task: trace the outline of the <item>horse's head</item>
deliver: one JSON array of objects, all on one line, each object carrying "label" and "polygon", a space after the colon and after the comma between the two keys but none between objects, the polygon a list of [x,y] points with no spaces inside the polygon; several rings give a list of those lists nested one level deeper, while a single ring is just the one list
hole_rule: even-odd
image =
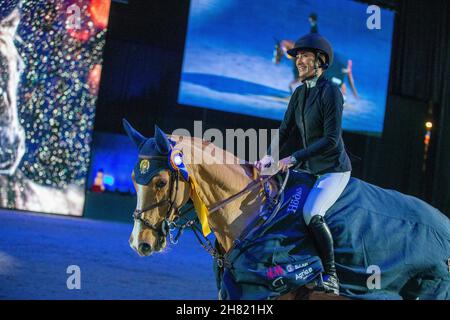
[{"label": "horse's head", "polygon": [[20,19],[20,14],[17,8],[0,21],[0,112],[2,115],[0,123],[4,125],[8,122],[11,122],[16,108],[16,93],[20,77],[20,74],[23,68],[23,62],[18,52],[14,42],[16,32]]},{"label": "horse's head", "polygon": [[174,220],[178,215],[178,209],[189,201],[190,189],[187,174],[183,162],[181,150],[176,149],[175,144],[162,130],[155,126],[155,136],[151,138],[146,138],[134,129],[125,119],[124,126],[128,135],[138,148],[139,152],[139,157],[132,174],[132,178],[137,194],[137,206],[133,215],[134,225],[129,241],[131,247],[141,256],[147,256],[153,253],[162,251],[167,245],[166,236]]},{"label": "horse's head", "polygon": [[23,62],[18,52],[14,42],[18,25],[20,20],[20,14],[19,9],[13,7],[12,12],[8,6],[0,8],[0,129],[0,174],[5,174],[12,175],[15,171],[21,160],[25,151],[25,135],[23,129],[20,125],[18,118],[17,107],[17,89],[19,84],[21,72],[23,68]]}]

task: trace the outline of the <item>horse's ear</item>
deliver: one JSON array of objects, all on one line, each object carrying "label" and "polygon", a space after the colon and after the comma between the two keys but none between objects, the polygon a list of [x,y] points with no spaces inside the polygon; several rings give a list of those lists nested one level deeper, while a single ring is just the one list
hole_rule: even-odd
[{"label": "horse's ear", "polygon": [[0,22],[0,26],[3,32],[8,34],[13,37],[16,33],[20,20],[20,12],[18,8],[16,8],[6,17]]},{"label": "horse's ear", "polygon": [[147,139],[132,127],[129,122],[125,119],[123,119],[123,126],[127,134],[131,140],[135,143],[139,150],[141,148],[143,144]]},{"label": "horse's ear", "polygon": [[168,154],[171,148],[171,142],[170,140],[164,132],[156,125],[155,126],[155,136],[156,146],[158,150],[161,154]]}]

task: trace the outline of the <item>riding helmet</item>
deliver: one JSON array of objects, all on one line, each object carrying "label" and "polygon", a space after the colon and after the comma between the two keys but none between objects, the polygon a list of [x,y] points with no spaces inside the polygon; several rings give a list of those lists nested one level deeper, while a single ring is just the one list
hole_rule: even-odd
[{"label": "riding helmet", "polygon": [[326,58],[325,65],[323,66],[325,69],[331,65],[333,61],[333,50],[331,45],[329,41],[324,37],[317,33],[310,33],[305,35],[298,39],[295,43],[294,47],[286,52],[294,58],[299,50],[310,50],[314,52],[319,52],[324,54]]}]

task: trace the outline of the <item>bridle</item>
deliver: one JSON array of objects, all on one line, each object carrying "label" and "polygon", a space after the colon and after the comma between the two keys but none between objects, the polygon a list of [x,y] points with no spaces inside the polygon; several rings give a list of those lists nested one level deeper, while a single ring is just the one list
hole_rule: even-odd
[{"label": "bridle", "polygon": [[[175,206],[178,190],[179,171],[170,171],[170,190],[168,198],[162,200],[156,203],[150,205],[140,210],[136,209],[133,214],[133,219],[136,221],[140,221],[143,225],[156,232],[160,238],[165,238],[169,234],[171,243],[176,244],[185,227],[191,227],[201,246],[217,260],[221,256],[218,252],[212,245],[207,237],[203,236],[206,243],[201,240],[198,234],[198,227],[196,227],[194,220],[188,220],[183,224],[177,224],[178,220],[184,215],[181,212],[185,205],[179,208]],[[253,181],[245,188],[232,196],[213,205],[208,208],[209,213],[213,213],[241,196],[245,193],[252,191],[258,187],[262,187],[265,193],[270,206],[271,207],[277,203],[272,203],[273,199],[270,199],[270,191],[267,184],[268,180],[273,176],[268,176],[263,178],[261,177]],[[152,224],[142,216],[144,212],[169,204],[164,220],[157,224]],[[175,239],[170,232],[177,228],[180,229]],[[172,212],[173,208],[175,212],[175,216],[171,221]],[[192,209],[191,207],[187,212]]]},{"label": "bridle", "polygon": [[[133,218],[135,221],[139,221],[145,226],[153,230],[158,233],[159,237],[165,237],[172,229],[176,227],[175,223],[177,218],[179,217],[179,208],[175,207],[175,217],[171,222],[170,220],[177,196],[178,190],[178,180],[179,174],[175,171],[171,171],[170,178],[170,190],[168,198],[162,200],[158,202],[148,206],[140,210],[136,209],[133,214]],[[169,206],[164,219],[159,225],[155,224],[151,224],[148,220],[143,217],[143,213],[144,213],[155,208],[157,208],[168,204]]]}]

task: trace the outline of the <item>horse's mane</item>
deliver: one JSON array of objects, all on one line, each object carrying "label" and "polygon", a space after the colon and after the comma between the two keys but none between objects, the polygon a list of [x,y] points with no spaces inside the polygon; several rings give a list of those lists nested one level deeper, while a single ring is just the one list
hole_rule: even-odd
[{"label": "horse's mane", "polygon": [[183,150],[185,162],[188,163],[197,163],[202,160],[212,162],[215,164],[246,164],[246,162],[240,159],[233,154],[219,147],[212,142],[196,137],[173,135],[169,137],[176,142],[175,148],[178,148]]},{"label": "horse's mane", "polygon": [[186,165],[206,164],[213,175],[219,178],[221,184],[233,183],[229,180],[237,179],[236,184],[239,186],[247,184],[249,179],[253,179],[253,166],[244,160],[240,159],[230,152],[221,148],[210,141],[203,140],[200,138],[187,136],[171,135],[170,138],[176,142],[175,148],[182,149],[184,156],[184,161]]}]

